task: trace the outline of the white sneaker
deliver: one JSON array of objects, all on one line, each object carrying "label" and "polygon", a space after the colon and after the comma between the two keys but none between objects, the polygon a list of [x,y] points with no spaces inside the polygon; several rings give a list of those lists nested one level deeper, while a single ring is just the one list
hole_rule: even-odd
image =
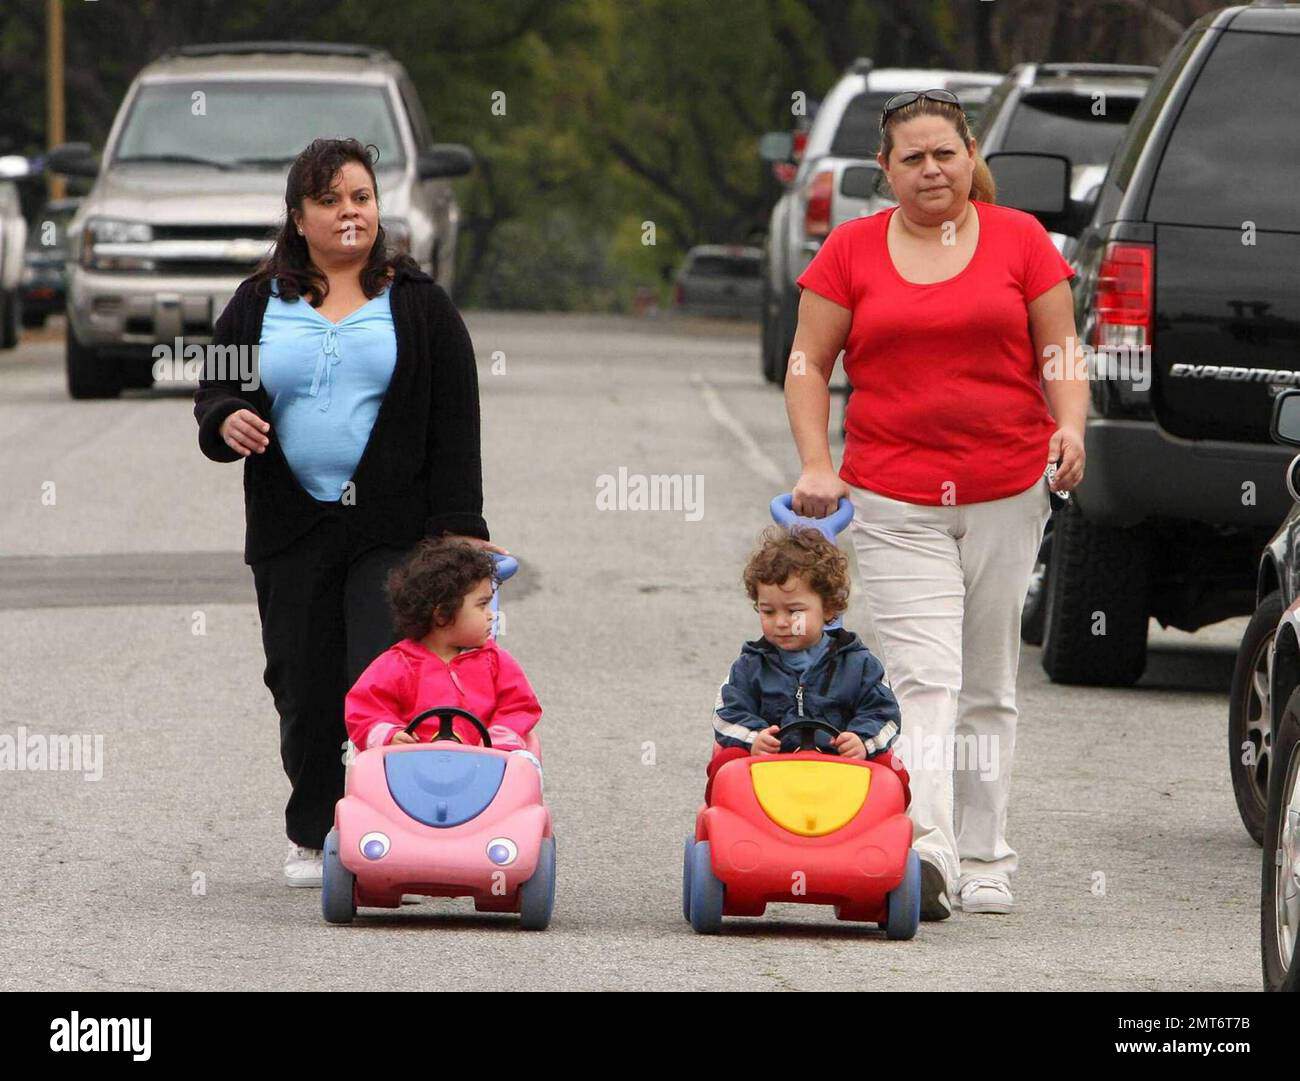
[{"label": "white sneaker", "polygon": [[323,876],[323,850],[306,848],[289,841],[288,853],[284,865],[284,875],[287,886],[321,888]]},{"label": "white sneaker", "polygon": [[1014,899],[1007,883],[1000,878],[973,878],[965,883],[960,890],[961,904],[964,912],[971,913],[1006,914],[1011,912],[1014,904]]}]

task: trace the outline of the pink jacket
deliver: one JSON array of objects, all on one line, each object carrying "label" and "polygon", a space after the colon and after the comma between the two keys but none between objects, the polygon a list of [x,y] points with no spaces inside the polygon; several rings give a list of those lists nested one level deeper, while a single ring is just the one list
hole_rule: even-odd
[{"label": "pink jacket", "polygon": [[[456,706],[474,713],[487,726],[494,747],[510,750],[525,748],[524,736],[540,720],[541,708],[524,673],[516,661],[491,638],[482,646],[460,653],[448,663],[414,639],[404,639],[378,656],[365,670],[346,696],[345,721],[350,740],[360,751],[387,743],[421,711],[438,706]],[[481,736],[471,723],[459,717],[453,721],[453,730],[465,744],[482,744]],[[438,730],[439,719],[431,717],[422,722],[414,734],[424,741]]]}]

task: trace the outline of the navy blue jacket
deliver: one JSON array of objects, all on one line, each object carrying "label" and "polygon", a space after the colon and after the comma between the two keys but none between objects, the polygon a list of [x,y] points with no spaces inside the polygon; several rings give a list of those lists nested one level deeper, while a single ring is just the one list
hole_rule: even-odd
[{"label": "navy blue jacket", "polygon": [[[801,716],[825,720],[839,730],[853,732],[862,738],[869,757],[879,754],[894,742],[900,730],[900,710],[894,695],[884,681],[883,666],[854,633],[842,628],[827,629],[831,640],[825,653],[803,674],[785,665],[781,649],[763,637],[745,643],[738,659],[733,663],[727,682],[720,687],[714,710],[715,739],[723,746],[750,748],[757,733],[772,725],[784,726]],[[829,750],[831,736],[816,732],[816,747]],[[781,749],[790,751],[798,744],[797,734],[784,737]]]}]

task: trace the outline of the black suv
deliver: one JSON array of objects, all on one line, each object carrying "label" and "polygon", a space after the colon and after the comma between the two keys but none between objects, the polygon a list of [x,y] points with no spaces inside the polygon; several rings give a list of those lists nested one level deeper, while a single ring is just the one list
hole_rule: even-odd
[{"label": "black suv", "polygon": [[1081,339],[1095,349],[1085,479],[1067,505],[1054,516],[1038,611],[1032,594],[1026,610],[1026,639],[1042,638],[1042,665],[1054,682],[1131,685],[1144,671],[1149,618],[1188,631],[1254,610],[1258,554],[1292,505],[1282,480],[1288,452],[1269,441],[1270,403],[1281,389],[1300,384],[1300,205],[1293,176],[1300,150],[1300,7],[1257,3],[1209,13],[1189,27],[1155,76],[1113,156],[1091,216],[1074,249],[1076,321]]}]

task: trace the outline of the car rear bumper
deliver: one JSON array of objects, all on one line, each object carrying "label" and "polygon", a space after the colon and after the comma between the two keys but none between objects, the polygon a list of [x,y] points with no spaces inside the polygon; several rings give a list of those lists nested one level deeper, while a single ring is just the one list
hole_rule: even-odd
[{"label": "car rear bumper", "polygon": [[1152,421],[1090,418],[1086,427],[1086,477],[1073,494],[1089,520],[1116,526],[1130,526],[1152,517],[1189,520],[1273,531],[1293,504],[1284,484],[1285,470],[1295,451],[1270,444],[1242,444],[1211,440],[1195,441],[1169,436]]}]

